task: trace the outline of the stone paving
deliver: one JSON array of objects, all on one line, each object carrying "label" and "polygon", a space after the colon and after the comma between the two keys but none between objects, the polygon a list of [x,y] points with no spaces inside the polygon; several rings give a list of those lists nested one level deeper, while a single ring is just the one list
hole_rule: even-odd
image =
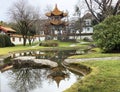
[{"label": "stone paving", "polygon": [[96,61],[109,60],[120,60],[120,57],[106,57],[102,58],[87,58],[75,59],[65,59],[64,62],[67,63],[82,62],[89,61]]}]

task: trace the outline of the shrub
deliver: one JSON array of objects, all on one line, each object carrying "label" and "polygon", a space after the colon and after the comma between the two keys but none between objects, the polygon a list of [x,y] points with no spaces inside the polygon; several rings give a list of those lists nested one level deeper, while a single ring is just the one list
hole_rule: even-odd
[{"label": "shrub", "polygon": [[93,38],[96,42],[99,47],[105,52],[120,52],[120,15],[116,15],[118,16],[112,16],[106,19],[101,23],[95,26],[94,29]]},{"label": "shrub", "polygon": [[12,46],[11,40],[10,39],[8,35],[4,35],[5,43],[5,47]]},{"label": "shrub", "polygon": [[0,47],[5,47],[5,42],[4,35],[1,35],[0,33]]},{"label": "shrub", "polygon": [[58,45],[58,43],[52,40],[47,40],[49,41],[42,42],[38,45],[40,46],[51,47],[57,47]]},{"label": "shrub", "polygon": [[93,39],[92,38],[84,37],[83,40],[87,42],[93,42]]},{"label": "shrub", "polygon": [[3,47],[14,46],[14,45],[11,41],[8,35],[0,34],[0,47]]},{"label": "shrub", "polygon": [[76,39],[64,39],[62,40],[60,41],[62,42],[77,42]]}]

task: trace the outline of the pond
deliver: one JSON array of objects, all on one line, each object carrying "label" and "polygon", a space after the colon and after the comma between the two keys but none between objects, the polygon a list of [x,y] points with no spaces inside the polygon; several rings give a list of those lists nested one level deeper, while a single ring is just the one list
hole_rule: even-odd
[{"label": "pond", "polygon": [[[76,82],[78,78],[82,78],[83,76],[84,75],[80,74],[79,75],[72,72],[63,66],[63,61],[69,56],[76,54],[76,51],[74,50],[69,50],[65,51],[29,51],[18,53],[10,54],[12,55],[8,58],[4,60],[6,66],[7,65],[12,65],[14,66],[9,69],[7,69],[3,71],[0,73],[1,79],[0,78],[1,86],[0,92],[36,92],[61,92],[66,89],[70,87],[72,84]],[[22,56],[31,56],[36,58],[34,59],[45,59],[53,61],[57,63],[59,65],[56,67],[38,66],[37,66],[34,64],[32,65],[25,63],[21,65],[14,64],[12,60],[15,58],[20,57]]]}]

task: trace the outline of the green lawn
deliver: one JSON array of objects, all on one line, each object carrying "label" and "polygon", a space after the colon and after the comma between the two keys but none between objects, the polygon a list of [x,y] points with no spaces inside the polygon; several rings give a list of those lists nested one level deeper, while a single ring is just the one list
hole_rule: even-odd
[{"label": "green lawn", "polygon": [[69,57],[70,58],[97,58],[102,57],[100,58],[105,57],[120,57],[120,53],[103,53],[102,54],[101,49],[97,48],[93,48],[92,51],[94,52],[83,54],[85,55],[77,55]]},{"label": "green lawn", "polygon": [[4,55],[9,53],[10,52],[17,51],[26,50],[37,49],[44,48],[39,46],[33,47],[35,46],[30,46],[26,45],[28,46],[17,45],[14,47],[8,47],[0,48],[0,55]]},{"label": "green lawn", "polygon": [[44,50],[42,49],[49,49],[47,50],[51,49],[49,50],[54,49],[64,49],[62,50],[67,49],[74,49],[75,47],[75,49],[80,47],[84,47],[86,45],[82,46],[84,45],[78,46],[77,45],[74,47],[70,47],[70,45],[75,44],[77,43],[69,42],[62,42],[58,41],[59,45],[59,47],[47,47],[39,46],[35,44],[31,45],[33,46],[26,45],[28,46],[17,45],[14,47],[8,47],[0,48],[0,55],[4,55],[9,53],[10,52],[16,51],[27,50],[37,50],[35,49],[39,50],[38,49]]},{"label": "green lawn", "polygon": [[107,54],[103,53],[88,53],[90,54],[81,55],[77,55],[69,57],[70,58],[97,58],[102,57],[100,58],[105,57],[120,57],[120,53],[105,53]]},{"label": "green lawn", "polygon": [[91,73],[86,76],[81,80],[79,80],[73,85],[68,89],[63,92],[120,92],[120,60],[116,60],[112,61],[91,61],[80,63],[77,64],[83,64],[89,66],[93,69]]},{"label": "green lawn", "polygon": [[[110,60],[106,61],[104,60],[102,61],[91,61],[78,63],[76,64],[80,64],[88,66],[92,68],[92,72],[84,77],[81,81],[81,79],[79,80],[68,89],[63,92],[120,92],[120,60]],[[96,52],[89,53],[84,55],[77,55],[69,57],[70,58],[94,58],[98,57],[96,58],[109,57],[120,57],[120,53],[110,53],[104,54],[106,53],[101,53],[101,50],[99,48],[95,48]]]}]

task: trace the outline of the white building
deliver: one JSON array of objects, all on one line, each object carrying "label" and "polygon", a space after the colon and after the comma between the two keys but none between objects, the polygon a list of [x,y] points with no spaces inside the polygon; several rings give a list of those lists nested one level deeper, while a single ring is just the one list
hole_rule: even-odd
[{"label": "white building", "polygon": [[[9,35],[12,43],[16,44],[15,45],[19,44],[23,44],[23,39],[22,35],[14,34],[17,32],[15,30],[9,27],[0,26],[0,34],[2,34]],[[37,42],[45,40],[45,38],[44,34],[40,34],[42,35],[36,35],[32,37],[31,36],[32,42]],[[29,43],[27,38],[26,44],[27,43]]]},{"label": "white building", "polygon": [[[14,42],[15,46],[17,44],[23,44],[23,39],[22,35],[14,34],[12,34],[10,38],[13,44]],[[45,40],[45,36],[43,35],[36,35],[32,37],[31,38],[32,43],[33,42],[37,42]],[[28,39],[27,38],[26,43],[29,43]]]},{"label": "white building", "polygon": [[70,32],[68,33],[72,34],[68,37],[71,39],[77,39],[75,38],[79,39],[82,38],[82,39],[86,37],[91,38],[93,33],[93,29],[92,22],[93,18],[92,14],[88,13],[86,13],[81,19],[81,23],[80,23],[82,27],[82,31],[80,33],[79,23],[78,25],[74,25],[75,23],[79,18],[80,17],[73,17],[71,20],[69,28],[70,28]]},{"label": "white building", "polygon": [[93,33],[93,29],[92,22],[93,17],[92,14],[88,13],[86,13],[83,17],[84,24],[82,33]]}]

